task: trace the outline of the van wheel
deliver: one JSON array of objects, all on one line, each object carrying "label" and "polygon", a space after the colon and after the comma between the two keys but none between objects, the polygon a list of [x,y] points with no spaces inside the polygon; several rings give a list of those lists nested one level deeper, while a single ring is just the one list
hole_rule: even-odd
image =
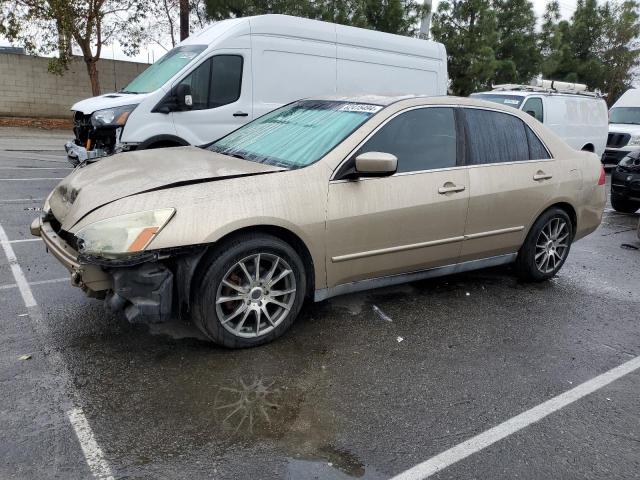
[{"label": "van wheel", "polygon": [[559,208],[551,208],[542,214],[536,221],[529,232],[518,254],[516,261],[516,272],[521,279],[528,281],[544,281],[554,276],[563,265],[569,253],[574,233],[571,221],[567,213]]},{"label": "van wheel", "polygon": [[276,237],[264,234],[251,234],[237,237],[219,247],[208,257],[210,262],[202,276],[192,303],[193,319],[197,327],[213,342],[231,348],[245,348],[265,344],[282,335],[294,322],[302,306],[306,290],[306,280],[303,262],[290,245]]},{"label": "van wheel", "polygon": [[613,193],[611,195],[611,203],[613,208],[617,211],[623,213],[627,213],[631,214],[636,212],[640,207],[640,202],[631,201]]}]

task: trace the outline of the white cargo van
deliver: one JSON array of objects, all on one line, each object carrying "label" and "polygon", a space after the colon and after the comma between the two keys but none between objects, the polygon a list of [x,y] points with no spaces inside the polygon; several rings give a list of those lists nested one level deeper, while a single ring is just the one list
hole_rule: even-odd
[{"label": "white cargo van", "polygon": [[570,145],[573,149],[595,152],[600,158],[604,153],[608,130],[608,118],[606,102],[599,94],[587,91],[586,85],[537,79],[530,85],[496,85],[492,91],[471,94],[473,97],[500,103],[527,112],[541,122]]},{"label": "white cargo van", "polygon": [[630,89],[625,92],[614,104],[609,112],[609,133],[607,141],[607,147],[603,159],[603,164],[615,165],[632,151],[640,149],[640,89]]},{"label": "white cargo van", "polygon": [[447,86],[446,52],[443,45],[435,42],[283,15],[264,15],[221,21],[189,37],[146,70],[119,92],[86,99],[73,105],[75,139],[65,145],[70,157],[80,160],[97,157],[119,151],[182,145],[201,145],[215,140],[253,119],[294,100],[327,94],[404,94],[445,95]]}]

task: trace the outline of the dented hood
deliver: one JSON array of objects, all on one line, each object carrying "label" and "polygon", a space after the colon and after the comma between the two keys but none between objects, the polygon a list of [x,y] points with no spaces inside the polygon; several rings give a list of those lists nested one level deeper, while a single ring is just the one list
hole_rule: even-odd
[{"label": "dented hood", "polygon": [[49,204],[53,214],[66,231],[88,213],[104,205],[122,198],[151,191],[184,186],[197,183],[210,182],[283,170],[282,168],[248,161],[223,155],[195,147],[178,147],[148,150],[118,154],[80,168],[76,169],[56,186],[49,199]]}]

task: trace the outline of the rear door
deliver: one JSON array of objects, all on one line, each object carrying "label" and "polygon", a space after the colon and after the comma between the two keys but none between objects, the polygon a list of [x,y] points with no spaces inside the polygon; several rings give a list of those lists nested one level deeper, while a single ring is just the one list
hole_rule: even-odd
[{"label": "rear door", "polygon": [[348,162],[361,153],[379,151],[394,154],[398,159],[398,172],[390,177],[331,181],[329,187],[327,221],[327,277],[329,287],[359,280],[408,272],[456,263],[459,255],[465,226],[468,203],[468,180],[467,169],[458,165],[461,149],[454,107],[421,107],[402,112],[391,118],[357,149]]},{"label": "rear door", "polygon": [[173,111],[172,115],[177,135],[194,145],[201,145],[216,140],[246,123],[252,119],[251,60],[251,49],[234,49],[226,53],[222,51],[207,59],[178,83],[188,85],[191,91],[192,105],[187,111]]},{"label": "rear door", "polygon": [[469,210],[460,260],[464,261],[513,253],[518,250],[538,212],[554,195],[556,188],[558,165],[536,134],[517,116],[488,109],[474,108],[463,108],[467,135],[467,159],[470,187]]}]

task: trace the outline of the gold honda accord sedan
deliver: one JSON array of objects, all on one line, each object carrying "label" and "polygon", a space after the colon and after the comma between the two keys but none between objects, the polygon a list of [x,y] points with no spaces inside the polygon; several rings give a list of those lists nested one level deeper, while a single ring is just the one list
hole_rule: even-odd
[{"label": "gold honda accord sedan", "polygon": [[336,295],[513,262],[517,275],[532,282],[552,278],[564,264],[573,242],[597,229],[605,206],[604,170],[595,154],[573,150],[532,117],[509,107],[465,98],[445,97],[364,97],[328,97],[298,101],[268,113],[207,146],[173,148],[122,153],[78,167],[54,189],[45,203],[43,215],[30,226],[33,234],[41,237],[49,251],[70,271],[72,283],[91,297],[102,298],[110,309],[124,312],[130,322],[156,322],[187,314],[209,339],[221,345],[234,348],[261,345],[283,334],[296,319],[306,298],[320,301]]}]

